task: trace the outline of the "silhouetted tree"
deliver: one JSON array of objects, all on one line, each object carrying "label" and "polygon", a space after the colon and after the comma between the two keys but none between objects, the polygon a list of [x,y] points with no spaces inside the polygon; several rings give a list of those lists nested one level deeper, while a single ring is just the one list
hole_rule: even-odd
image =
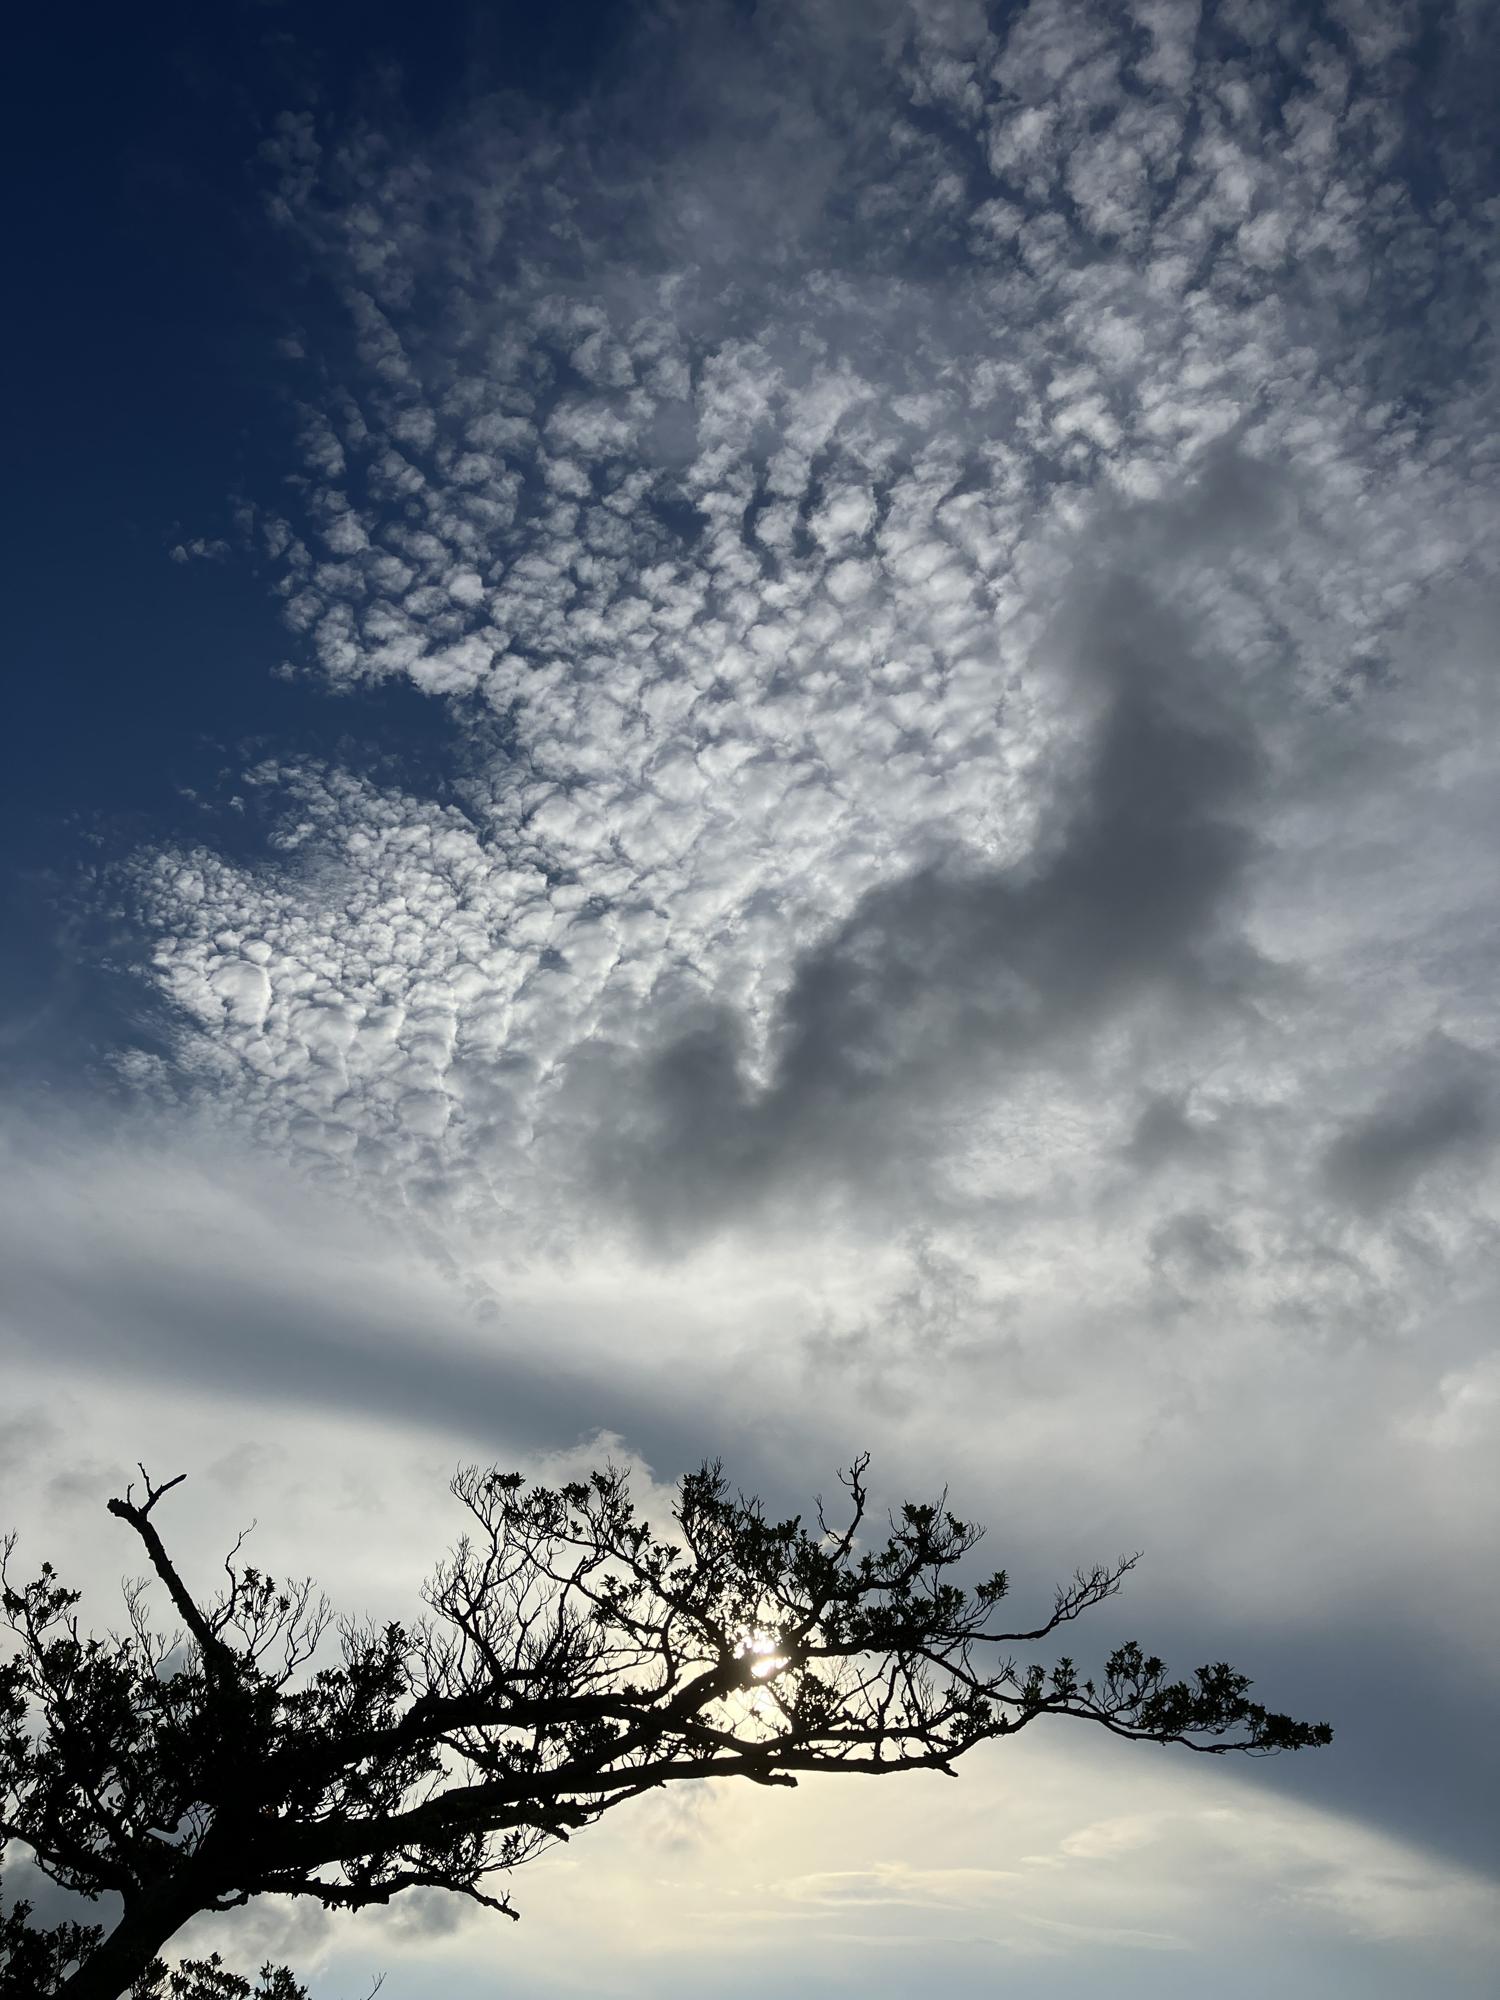
[{"label": "silhouetted tree", "polygon": [[[1076,1573],[1032,1630],[1001,1630],[1004,1571],[966,1587],[958,1580],[981,1535],[945,1504],[908,1504],[870,1535],[864,1458],[846,1474],[840,1521],[773,1520],[708,1466],[681,1481],[673,1533],[660,1537],[638,1519],[620,1470],[552,1490],[500,1471],[463,1470],[451,1489],[470,1515],[466,1534],[424,1590],[428,1613],[410,1625],[336,1621],[309,1582],[277,1583],[230,1552],[217,1596],[195,1597],[165,1548],[154,1515],[178,1478],[107,1503],[138,1537],[182,1627],[168,1636],[148,1622],[145,1580],[125,1585],[126,1629],[103,1639],[83,1636],[73,1592],[46,1566],[26,1585],[0,1570],[10,1655],[0,1665],[0,1840],[20,1842],[63,1889],[120,1901],[114,1927],[32,1928],[20,1907],[0,1924],[0,1995],[98,2000],[232,2000],[252,1989],[213,1960],[167,1973],[157,1954],[190,1918],[271,1894],[313,1898],[329,1909],[361,1909],[417,1887],[447,1889],[514,1917],[493,1880],[648,1789],[718,1776],[793,1787],[801,1774],[949,1770],[962,1754],[1049,1717],[1080,1719],[1120,1736],[1211,1751],[1267,1752],[1327,1743],[1331,1731],[1270,1712],[1248,1698],[1249,1681],[1221,1663],[1179,1681],[1131,1642],[1086,1679],[1070,1660],[1021,1665],[1013,1649],[1039,1642],[1114,1594],[1136,1558]],[[285,1969],[264,1968],[257,2000],[297,2000],[303,1991]]]}]

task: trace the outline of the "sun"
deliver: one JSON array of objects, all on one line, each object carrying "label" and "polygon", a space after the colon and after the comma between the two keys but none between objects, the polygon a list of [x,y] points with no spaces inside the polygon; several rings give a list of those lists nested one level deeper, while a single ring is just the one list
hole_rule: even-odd
[{"label": "sun", "polygon": [[757,1627],[742,1634],[737,1651],[737,1658],[754,1657],[750,1670],[752,1677],[758,1680],[766,1680],[787,1665],[787,1656],[779,1651],[776,1636]]}]

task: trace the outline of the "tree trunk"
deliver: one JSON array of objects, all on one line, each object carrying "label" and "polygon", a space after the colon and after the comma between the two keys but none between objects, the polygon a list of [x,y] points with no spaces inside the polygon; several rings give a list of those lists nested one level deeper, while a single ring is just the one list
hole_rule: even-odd
[{"label": "tree trunk", "polygon": [[59,2000],[119,2000],[155,1959],[164,1945],[202,1906],[200,1899],[178,1884],[164,1883],[142,1894],[127,1908],[121,1920],[83,1964],[58,1989]]}]

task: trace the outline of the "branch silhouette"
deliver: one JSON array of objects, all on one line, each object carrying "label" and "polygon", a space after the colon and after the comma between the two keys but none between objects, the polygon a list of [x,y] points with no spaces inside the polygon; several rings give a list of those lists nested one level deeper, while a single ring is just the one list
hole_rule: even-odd
[{"label": "branch silhouette", "polygon": [[[0,1842],[19,1841],[62,1889],[121,1902],[115,1926],[31,1927],[24,1907],[0,1921],[0,2000],[61,1994],[77,2000],[247,2000],[253,1989],[213,1958],[167,1972],[159,1954],[192,1917],[270,1895],[311,1898],[331,1910],[384,1904],[413,1887],[445,1889],[514,1919],[503,1877],[618,1806],[662,1785],[720,1777],[790,1788],[809,1772],[868,1777],[953,1767],[977,1745],[1011,1737],[1043,1718],[1213,1754],[1259,1754],[1326,1744],[1332,1733],[1253,1702],[1248,1678],[1220,1662],[1181,1679],[1131,1641],[1086,1677],[1068,1656],[1045,1664],[1018,1656],[1116,1594],[1138,1557],[1076,1571],[1042,1620],[1006,1627],[1007,1573],[962,1582],[982,1533],[939,1501],[904,1504],[872,1533],[865,1456],[843,1473],[840,1517],[772,1519],[710,1463],[681,1480],[671,1530],[659,1534],[638,1517],[625,1474],[613,1466],[556,1489],[471,1466],[452,1480],[466,1530],[425,1588],[425,1613],[407,1624],[338,1619],[308,1581],[278,1582],[242,1561],[239,1537],[214,1597],[196,1596],[167,1551],[153,1514],[184,1475],[107,1503],[138,1539],[183,1628],[168,1635],[151,1628],[144,1581],[126,1584],[126,1632],[86,1637],[70,1591],[47,1563],[32,1582],[12,1582],[13,1539],[0,1564],[0,1606],[10,1645],[0,1667]],[[291,1972],[266,1966],[253,2000],[299,2000]]]}]

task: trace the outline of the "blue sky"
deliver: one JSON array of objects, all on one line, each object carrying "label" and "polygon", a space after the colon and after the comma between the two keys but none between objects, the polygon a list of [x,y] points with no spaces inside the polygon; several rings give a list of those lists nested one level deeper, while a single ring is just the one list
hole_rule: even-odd
[{"label": "blue sky", "polygon": [[188,1545],[206,1554],[251,1511],[268,1546],[315,1549],[335,1595],[400,1608],[446,1537],[444,1469],[466,1454],[552,1466],[614,1449],[654,1492],[706,1452],[789,1505],[867,1446],[892,1494],[948,1482],[1035,1586],[1121,1544],[1148,1551],[1118,1630],[1244,1664],[1278,1703],[1336,1723],[1332,1752],[1238,1769],[1038,1747],[1020,1784],[996,1757],[937,1803],[705,1801],[610,1831],[527,1874],[518,1938],[425,1916],[322,1929],[262,1911],[225,1951],[286,1950],[330,1996],[382,1965],[392,1994],[481,1990],[497,1950],[514,1992],[747,1990],[771,1963],[892,1993],[1075,1990],[1469,1994],[1494,1975],[1494,1457],[1500,1427],[1496,459],[1494,25],[1470,0],[979,5],[963,0],[790,5],[166,9],[77,38],[29,26],[14,455],[0,1057],[4,1069],[5,1511],[104,1586],[121,1560],[97,1535],[101,1499],[141,1453],[195,1477]]}]

